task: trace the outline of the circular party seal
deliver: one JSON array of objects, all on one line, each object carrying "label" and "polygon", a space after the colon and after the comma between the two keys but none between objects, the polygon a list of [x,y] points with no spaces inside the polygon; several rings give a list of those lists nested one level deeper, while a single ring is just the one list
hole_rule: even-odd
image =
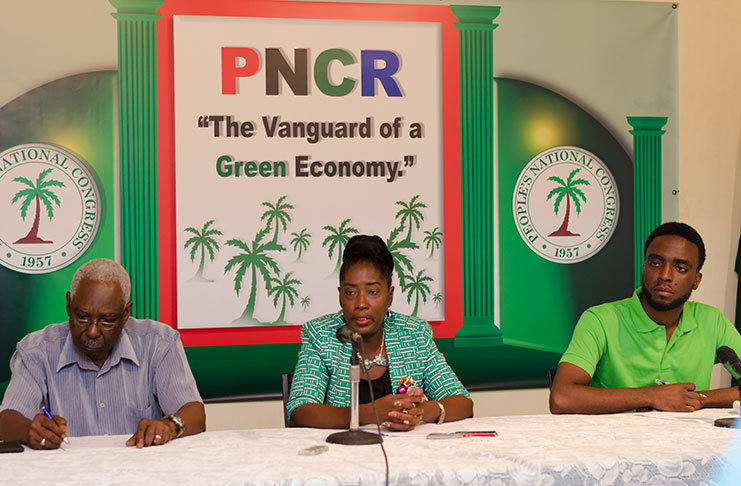
[{"label": "circular party seal", "polygon": [[557,146],[541,152],[530,160],[521,172],[514,189],[513,204],[513,215],[519,234],[530,249],[543,258],[556,263],[574,263],[586,260],[600,251],[610,239],[616,227],[619,213],[619,197],[617,185],[607,166],[596,155],[579,147],[567,146]]},{"label": "circular party seal", "polygon": [[101,216],[100,192],[93,176],[83,161],[72,153],[56,146],[40,143],[15,146],[0,153],[0,206],[3,215],[3,223],[0,227],[0,264],[21,273],[38,274],[51,272],[67,266],[84,254],[94,239],[99,227]]}]

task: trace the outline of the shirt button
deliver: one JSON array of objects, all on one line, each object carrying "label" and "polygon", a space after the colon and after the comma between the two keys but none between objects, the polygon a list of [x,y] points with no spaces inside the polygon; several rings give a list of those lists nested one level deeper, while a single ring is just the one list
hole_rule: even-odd
[{"label": "shirt button", "polygon": [[100,405],[101,408],[104,408],[105,407],[105,403],[101,402]]}]

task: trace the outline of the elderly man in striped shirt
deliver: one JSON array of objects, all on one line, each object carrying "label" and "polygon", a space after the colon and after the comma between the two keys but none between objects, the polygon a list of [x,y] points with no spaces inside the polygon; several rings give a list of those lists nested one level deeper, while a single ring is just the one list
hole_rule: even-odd
[{"label": "elderly man in striped shirt", "polygon": [[[37,449],[57,449],[68,436],[132,434],[125,445],[141,447],[164,444],[183,435],[196,434],[205,430],[205,411],[177,331],[162,323],[130,317],[132,304],[130,300],[131,282],[125,269],[111,260],[97,259],[82,265],[75,274],[65,299],[69,322],[50,325],[26,336],[18,343],[10,364],[12,375],[0,408],[0,438],[6,441],[19,441]],[[49,409],[57,414],[50,417]]]}]

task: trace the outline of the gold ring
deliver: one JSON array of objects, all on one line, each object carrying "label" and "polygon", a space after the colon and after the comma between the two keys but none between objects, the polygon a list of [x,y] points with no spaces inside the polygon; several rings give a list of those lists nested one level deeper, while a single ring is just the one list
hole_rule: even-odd
[{"label": "gold ring", "polygon": [[45,445],[45,438],[42,438],[40,442],[40,444],[43,448]]}]

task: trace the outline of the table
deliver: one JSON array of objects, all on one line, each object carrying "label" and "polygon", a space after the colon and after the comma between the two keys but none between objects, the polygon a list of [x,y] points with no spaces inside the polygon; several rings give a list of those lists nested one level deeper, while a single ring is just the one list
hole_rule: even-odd
[{"label": "table", "polygon": [[[713,427],[713,419],[730,415],[730,410],[702,410],[689,414],[657,412],[595,416],[547,415],[476,418],[442,425],[424,424],[411,433],[391,433],[384,440],[390,463],[390,484],[400,485],[513,484],[519,485],[664,484],[711,484],[715,469],[730,462],[729,443],[741,440],[741,430]],[[291,428],[207,432],[195,436],[182,438],[160,447],[137,449],[124,447],[125,436],[71,438],[72,445],[66,450],[26,452],[0,455],[0,484],[125,485],[207,484],[212,485],[376,485],[384,482],[384,462],[379,446],[346,446],[330,444],[327,452],[314,456],[298,456],[299,449],[324,443],[328,430]],[[426,440],[427,433],[495,429],[500,436],[434,440]]]}]

